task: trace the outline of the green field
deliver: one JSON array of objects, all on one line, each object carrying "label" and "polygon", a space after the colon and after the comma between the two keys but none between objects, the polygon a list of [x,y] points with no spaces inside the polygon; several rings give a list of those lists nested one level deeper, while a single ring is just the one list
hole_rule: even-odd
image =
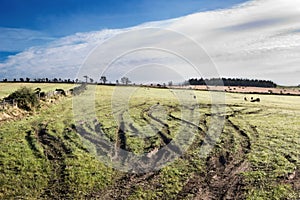
[{"label": "green field", "polygon": [[[176,94],[181,92],[164,89],[137,87],[129,87],[97,86],[95,91],[89,85],[89,90],[79,96],[73,101],[72,97],[61,98],[59,102],[50,106],[42,107],[34,113],[16,121],[2,122],[0,126],[0,199],[300,199],[300,96],[234,94],[226,92],[225,101],[217,105],[213,104],[212,93],[205,91],[197,91],[187,90],[182,92],[184,101],[188,103],[184,107]],[[143,173],[125,172],[113,168],[116,159],[118,163],[119,154],[107,150],[99,144],[103,138],[115,148],[121,148],[130,152],[134,155],[146,155],[154,150],[163,148],[170,141],[180,141],[180,136],[191,143],[182,144],[187,149],[181,156],[169,162],[160,169]],[[218,126],[222,126],[222,131],[213,148],[205,157],[201,156],[205,148],[208,136],[212,139]],[[40,87],[44,91],[59,88],[68,89],[74,85],[30,84],[32,88]],[[6,96],[21,85],[0,84],[0,97]],[[164,163],[171,148],[169,146],[165,152],[153,154],[156,164]],[[244,101],[244,97],[251,98],[252,96],[261,100],[255,103]],[[102,130],[101,137],[93,132],[93,124]],[[95,102],[89,100],[81,104],[92,93],[95,92]],[[122,163],[132,164],[129,157],[122,157]],[[112,157],[109,162],[100,156],[106,153]],[[134,89],[127,102],[120,98],[128,95]],[[193,132],[194,138],[183,137]],[[198,115],[184,115],[190,112]],[[89,118],[98,119],[90,122]],[[95,113],[90,112],[95,108]],[[184,116],[189,116],[186,121]],[[0,115],[6,111],[0,111]]]}]

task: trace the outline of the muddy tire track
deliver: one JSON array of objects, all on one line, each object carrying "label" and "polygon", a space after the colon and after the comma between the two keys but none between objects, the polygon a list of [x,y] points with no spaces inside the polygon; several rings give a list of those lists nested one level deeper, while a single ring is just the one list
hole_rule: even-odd
[{"label": "muddy tire track", "polygon": [[197,130],[203,134],[204,137],[205,135],[204,130],[198,125],[195,124],[186,120],[179,118],[178,118],[174,116],[173,116],[170,112],[168,116],[174,120],[182,122],[197,129]]},{"label": "muddy tire track", "polygon": [[38,138],[38,142],[40,143],[44,150],[44,154],[47,159],[50,163],[52,171],[48,184],[47,188],[42,195],[43,198],[60,199],[64,198],[69,193],[69,189],[66,180],[68,175],[65,170],[66,168],[65,160],[68,155],[72,154],[72,152],[64,143],[61,139],[53,136],[48,133],[47,125],[41,125],[35,130],[35,134],[36,134]]},{"label": "muddy tire track", "polygon": [[[112,141],[107,137],[105,135],[102,131],[101,128],[101,124],[95,120],[94,123],[95,126],[94,129],[88,125],[85,125],[88,127],[86,128],[83,123],[82,125],[76,127],[76,131],[82,138],[82,139],[86,140],[92,144],[93,144],[96,149],[97,155],[111,155],[112,150],[113,151],[111,147],[111,143]],[[89,151],[86,147],[84,147],[82,148],[86,151],[87,150]]]},{"label": "muddy tire track", "polygon": [[171,135],[169,125],[161,120],[155,117],[151,111],[148,111],[147,113],[150,118],[160,124],[162,128],[160,131],[157,127],[155,132],[159,135],[162,140],[164,144],[163,149],[160,150],[157,155],[158,157],[157,163],[158,161],[159,163],[160,159],[168,159],[168,157],[171,157],[177,154],[181,155],[182,153],[181,149],[175,143],[171,142],[174,140],[169,136]]},{"label": "muddy tire track", "polygon": [[[153,116],[151,110],[150,112],[151,107],[148,108],[144,109],[143,109],[140,114],[141,118],[145,121],[146,121],[148,125],[150,125],[151,128],[156,135],[158,135],[161,140],[161,147],[170,143],[171,141],[172,140],[168,137],[170,134],[169,125],[163,122],[159,119],[158,119]],[[156,122],[161,125],[162,129],[161,129],[152,124],[150,120],[154,120]],[[146,138],[144,139],[148,139],[150,138]]]},{"label": "muddy tire track", "polygon": [[[239,111],[235,111],[225,117],[225,126],[231,127],[232,133],[223,131],[221,138],[222,146],[209,155],[206,160],[206,170],[203,172],[197,172],[193,173],[179,194],[177,199],[187,198],[191,193],[195,199],[241,199],[245,198],[245,186],[241,172],[244,172],[250,169],[250,165],[246,159],[247,154],[251,151],[251,141],[249,135],[238,126],[231,121],[229,118],[239,114]],[[238,152],[231,152],[230,149],[232,149],[238,144]],[[251,127],[255,135],[256,135],[254,127]],[[236,145],[234,141],[239,141]]]},{"label": "muddy tire track", "polygon": [[230,126],[233,127],[235,131],[243,137],[246,144],[243,148],[244,153],[246,154],[250,152],[251,150],[251,140],[247,133],[241,129],[236,125],[228,118],[227,120],[227,124],[228,122]]},{"label": "muddy tire track", "polygon": [[36,141],[38,138],[36,134],[32,134],[32,131],[27,131],[26,134],[25,138],[29,147],[33,153],[36,158],[43,158],[43,156],[41,152],[39,150],[35,143],[36,143]]},{"label": "muddy tire track", "polygon": [[[161,125],[162,128],[160,129],[156,127],[153,126],[154,131],[159,135],[165,145],[167,145],[173,140],[169,137],[170,135],[170,130],[169,125],[165,123],[161,120],[157,118],[153,115],[153,113],[149,108],[147,111],[147,115],[148,117],[156,122]],[[154,109],[156,107],[155,105]]]},{"label": "muddy tire track", "polygon": [[140,174],[135,174],[127,173],[122,176],[118,179],[115,182],[112,186],[108,187],[105,191],[100,191],[102,192],[92,194],[91,199],[101,199],[114,200],[112,199],[124,200],[128,199],[128,197],[134,193],[136,188],[139,186],[143,187],[147,187],[151,181],[156,179],[159,175],[159,171],[154,171],[156,172],[152,172]]}]

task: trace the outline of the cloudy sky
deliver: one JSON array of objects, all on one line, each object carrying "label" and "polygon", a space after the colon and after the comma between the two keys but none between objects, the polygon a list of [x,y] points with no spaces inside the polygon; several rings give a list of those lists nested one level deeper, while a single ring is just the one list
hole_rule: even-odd
[{"label": "cloudy sky", "polygon": [[250,1],[232,0],[228,1],[214,0],[209,1],[199,0],[188,0],[183,3],[179,0],[166,1],[134,0],[125,1],[117,0],[108,1],[60,0],[47,1],[29,0],[25,1],[13,0],[0,0],[0,78],[39,77],[50,77],[73,78],[86,74],[97,80],[101,74],[106,75],[111,82],[125,75],[137,82],[143,80],[152,81],[182,80],[191,77],[214,77],[218,76],[269,79],[284,85],[300,85],[300,0],[254,0]]}]

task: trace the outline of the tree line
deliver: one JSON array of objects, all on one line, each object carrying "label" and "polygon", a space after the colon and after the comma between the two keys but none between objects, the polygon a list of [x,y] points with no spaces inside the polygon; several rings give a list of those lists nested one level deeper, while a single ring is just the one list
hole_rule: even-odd
[{"label": "tree line", "polygon": [[[2,79],[2,82],[25,82],[44,83],[80,83],[103,84],[110,84],[112,83],[108,83],[108,80],[106,76],[101,76],[99,80],[100,81],[96,81],[92,78],[86,75],[82,77],[83,79],[84,80],[79,80],[77,77],[75,80],[71,79],[53,78],[34,78],[32,79],[28,77],[24,78],[14,78],[10,80],[9,80],[6,78]],[[122,84],[127,85],[131,83],[131,80],[127,77],[123,77],[119,80],[117,80],[116,79],[115,84]]]},{"label": "tree line", "polygon": [[252,79],[232,78],[217,78],[205,79],[201,78],[197,79],[198,78],[193,78],[191,79],[190,79],[186,82],[190,85],[201,85],[220,86],[232,86],[251,87],[264,87],[273,88],[277,87],[277,84],[269,80],[262,80]]},{"label": "tree line", "polygon": [[74,80],[70,79],[54,78],[50,79],[52,78],[36,78],[32,79],[27,77],[25,78],[14,78],[10,80],[9,80],[6,78],[2,79],[2,82],[28,82],[45,83],[76,83],[80,81],[77,79]]},{"label": "tree line", "polygon": [[[246,79],[238,78],[213,78],[209,79],[197,78],[192,78],[187,81],[184,82],[183,85],[199,85],[222,86],[230,86],[253,87],[264,87],[273,88],[277,87],[277,84],[269,80]],[[2,82],[25,82],[48,83],[79,83],[102,84],[113,84],[110,82],[108,83],[108,80],[106,76],[101,76],[98,82],[96,81],[92,78],[86,75],[82,76],[83,80],[79,80],[78,78],[74,80],[70,79],[52,78],[53,79],[47,78],[37,78],[31,79],[27,77],[26,78],[12,79],[12,81],[8,81],[8,79],[3,79]],[[113,85],[118,85],[120,84],[127,85],[132,83],[130,79],[127,77],[123,77],[119,80],[116,80]],[[170,81],[167,86],[172,86],[174,82]],[[166,84],[162,85],[166,86]]]}]

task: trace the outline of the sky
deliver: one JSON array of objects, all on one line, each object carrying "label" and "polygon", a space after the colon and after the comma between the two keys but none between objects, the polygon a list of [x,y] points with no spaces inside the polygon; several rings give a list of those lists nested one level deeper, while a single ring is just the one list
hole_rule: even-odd
[{"label": "sky", "polygon": [[49,35],[58,37],[72,34],[76,32],[83,32],[99,30],[106,28],[122,28],[136,25],[150,21],[163,20],[178,17],[196,12],[228,7],[244,1],[241,0],[212,0],[208,1],[202,0],[186,0],[183,4],[181,0],[171,0],[167,1],[157,0],[111,0],[107,1],[91,0],[53,0],[49,1],[33,0],[19,1],[21,0],[0,0],[0,27],[18,28],[39,31]]},{"label": "sky", "polygon": [[[295,0],[254,0],[250,1],[232,0],[227,1],[219,0],[204,1],[200,0],[186,0],[183,4],[181,0],[165,1],[136,0],[120,1],[115,0],[107,1],[59,0],[47,1],[29,0],[25,1],[13,0],[0,0],[0,78],[25,77],[49,77],[60,76],[64,78],[72,78],[81,73],[89,73],[81,69],[92,66],[106,66],[114,60],[105,73],[112,82],[126,74],[136,81],[140,79],[156,79],[162,81],[173,79],[185,79],[190,77],[203,75],[208,77],[213,76],[269,79],[283,85],[300,85],[300,22],[300,2]],[[105,67],[99,67],[96,71],[91,70],[89,76],[96,74],[100,76]],[[191,64],[198,67],[200,73],[196,73]],[[129,52],[133,49],[140,49],[139,51]],[[119,58],[124,52],[128,54]],[[163,78],[162,74],[169,74]]]},{"label": "sky", "polygon": [[226,1],[216,0],[207,1],[203,0],[186,0],[183,4],[181,0],[162,1],[160,0],[111,0],[107,1],[91,0],[53,0],[49,1],[33,0],[28,0],[24,1],[18,0],[0,0],[0,61],[3,61],[7,56],[21,51],[32,46],[41,45],[52,41],[58,38],[80,32],[96,31],[106,29],[124,28],[151,21],[163,20],[178,17],[196,12],[221,8],[229,7],[237,3],[243,2],[241,0],[230,0]]}]

